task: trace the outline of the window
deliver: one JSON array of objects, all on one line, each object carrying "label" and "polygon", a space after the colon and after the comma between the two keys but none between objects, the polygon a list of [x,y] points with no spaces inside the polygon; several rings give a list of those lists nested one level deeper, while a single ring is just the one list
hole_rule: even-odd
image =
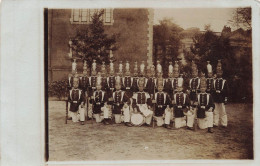
[{"label": "window", "polygon": [[[102,10],[100,9],[72,9],[71,14],[71,18],[70,20],[72,24],[89,24],[91,23],[93,14],[99,10]],[[112,25],[114,21],[113,18],[113,9],[104,9],[104,13],[102,17],[105,26],[106,25]]]}]

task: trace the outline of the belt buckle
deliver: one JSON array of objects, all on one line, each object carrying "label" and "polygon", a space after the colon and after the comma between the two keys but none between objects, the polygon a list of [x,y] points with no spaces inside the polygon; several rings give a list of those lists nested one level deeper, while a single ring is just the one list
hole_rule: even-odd
[{"label": "belt buckle", "polygon": [[201,106],[202,109],[205,109],[205,106]]},{"label": "belt buckle", "polygon": [[131,89],[129,88],[131,87],[126,87],[127,90]]},{"label": "belt buckle", "polygon": [[182,106],[177,106],[177,108],[182,108]]},{"label": "belt buckle", "polygon": [[216,93],[220,93],[220,90],[216,90]]},{"label": "belt buckle", "polygon": [[73,103],[78,103],[78,101],[73,101]]},{"label": "belt buckle", "polygon": [[97,101],[96,105],[100,105],[102,103],[98,102]]},{"label": "belt buckle", "polygon": [[192,92],[196,92],[197,91],[193,89]]}]

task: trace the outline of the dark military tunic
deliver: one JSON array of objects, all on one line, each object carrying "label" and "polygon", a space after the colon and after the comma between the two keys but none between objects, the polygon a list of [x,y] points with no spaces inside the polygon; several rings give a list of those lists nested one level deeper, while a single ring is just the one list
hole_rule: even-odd
[{"label": "dark military tunic", "polygon": [[106,91],[108,87],[107,82],[107,78],[106,77],[102,77],[101,80],[101,84],[102,88],[100,88],[104,91]]},{"label": "dark military tunic", "polygon": [[188,95],[182,92],[177,92],[176,95],[175,93],[173,98],[175,102],[174,107],[174,112],[175,118],[183,117],[184,116],[183,111],[189,107],[190,103],[189,97],[187,96]]},{"label": "dark military tunic", "polygon": [[133,84],[133,78],[129,76],[125,76],[123,80],[123,88],[125,91],[127,97],[130,98],[133,96],[132,86]]},{"label": "dark military tunic", "polygon": [[211,95],[207,93],[199,93],[197,98],[198,104],[197,117],[200,118],[205,118],[205,111],[207,111],[212,107],[214,110],[215,106]]},{"label": "dark military tunic", "polygon": [[141,104],[147,104],[148,106],[152,106],[152,102],[150,96],[147,92],[141,91],[143,92],[137,92],[133,95],[136,95],[136,97],[133,97],[133,105],[132,103],[133,108],[138,108],[136,109],[140,111],[138,106],[136,105]]},{"label": "dark military tunic", "polygon": [[115,76],[111,76],[107,77],[107,86],[108,84],[107,92],[108,98],[111,98],[113,93],[115,90]]},{"label": "dark military tunic", "polygon": [[113,92],[113,100],[112,105],[113,103],[113,108],[112,113],[115,114],[121,114],[121,111],[124,105],[124,103],[128,102],[128,98],[129,99],[126,95],[124,91],[120,90],[118,91]]},{"label": "dark military tunic", "polygon": [[93,99],[90,100],[90,101],[93,105],[93,113],[95,114],[99,114],[101,113],[101,109],[107,101],[108,99],[107,100],[107,95],[105,91],[100,90],[98,91],[94,91],[93,94]]},{"label": "dark military tunic", "polygon": [[132,90],[134,92],[138,92],[138,81],[139,77],[133,77]]},{"label": "dark military tunic", "polygon": [[173,93],[173,78],[168,78],[165,83],[164,89],[166,93],[167,92],[170,96],[172,99]]},{"label": "dark military tunic", "polygon": [[90,96],[92,96],[94,91],[96,90],[96,88],[97,76],[92,76],[90,77],[89,78],[89,90]]},{"label": "dark military tunic", "polygon": [[207,78],[206,81],[207,87],[206,92],[211,94],[212,95],[214,87],[214,78]]},{"label": "dark military tunic", "polygon": [[200,79],[198,77],[190,79],[189,88],[190,86],[190,100],[192,101],[196,101],[197,95],[198,91],[199,93],[200,83]]},{"label": "dark military tunic", "polygon": [[89,84],[89,80],[87,76],[82,76],[81,78],[80,76],[79,87],[84,91],[82,92],[86,92],[88,88]]},{"label": "dark military tunic", "polygon": [[71,89],[69,92],[68,99],[69,104],[70,102],[70,111],[75,112],[77,112],[80,104],[83,102],[84,102],[84,94],[82,90],[78,89]]},{"label": "dark military tunic", "polygon": [[154,95],[155,89],[156,79],[157,78],[151,77],[147,79],[146,89],[146,93],[147,91],[150,95]]},{"label": "dark military tunic", "polygon": [[221,78],[218,78],[214,80],[214,89],[213,96],[214,102],[219,103],[223,103],[225,102],[225,98],[227,98],[227,93],[228,95],[227,88],[227,83],[225,79]]},{"label": "dark military tunic", "polygon": [[155,99],[156,103],[155,108],[155,116],[163,116],[164,113],[166,108],[170,105],[170,99],[169,95],[165,92],[156,92],[155,95]]}]

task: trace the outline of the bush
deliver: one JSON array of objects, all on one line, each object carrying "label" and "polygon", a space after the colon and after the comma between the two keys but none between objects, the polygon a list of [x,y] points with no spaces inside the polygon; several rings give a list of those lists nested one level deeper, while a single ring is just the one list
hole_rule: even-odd
[{"label": "bush", "polygon": [[59,99],[60,101],[62,97],[66,97],[67,95],[68,87],[67,89],[68,85],[68,81],[65,79],[58,81],[48,82],[48,96],[51,97],[58,97]]}]

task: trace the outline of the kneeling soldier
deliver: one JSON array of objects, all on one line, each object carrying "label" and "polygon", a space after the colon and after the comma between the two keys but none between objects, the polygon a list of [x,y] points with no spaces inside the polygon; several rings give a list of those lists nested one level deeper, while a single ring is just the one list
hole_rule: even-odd
[{"label": "kneeling soldier", "polygon": [[128,99],[124,91],[121,90],[121,80],[119,76],[117,76],[116,79],[116,84],[115,86],[116,90],[117,91],[113,92],[113,99],[112,103],[113,107],[112,112],[114,114],[115,118],[115,123],[121,123],[121,115],[123,107],[128,107],[127,103]]},{"label": "kneeling soldier", "polygon": [[152,118],[153,112],[151,110],[151,106],[152,102],[150,96],[147,92],[144,92],[145,79],[141,78],[138,80],[138,85],[139,91],[137,92],[133,95],[133,108],[135,111],[136,112],[141,112],[145,118],[146,125],[150,126]]},{"label": "kneeling soldier", "polygon": [[109,110],[107,104],[107,96],[106,92],[101,90],[102,86],[101,85],[102,81],[100,75],[97,79],[97,83],[96,88],[97,90],[93,92],[93,96],[91,98],[91,102],[93,105],[93,112],[94,116],[93,116],[96,120],[97,123],[102,121],[101,115],[100,117],[101,112],[105,113],[104,114],[104,121],[103,119],[104,124],[109,124],[108,120],[109,118]]},{"label": "kneeling soldier", "polygon": [[173,97],[174,112],[175,118],[175,128],[180,128],[186,126],[186,120],[184,118],[184,114],[186,114],[187,110],[188,110],[190,105],[190,101],[188,96],[187,94],[183,92],[183,86],[182,88],[183,83],[182,82],[178,82],[177,89],[177,93],[174,94]]},{"label": "kneeling soldier", "polygon": [[84,94],[82,90],[77,88],[79,87],[79,79],[76,75],[73,80],[73,86],[71,90],[69,91],[68,102],[70,103],[69,112],[72,118],[73,123],[74,122],[78,122],[80,121],[83,126],[84,124],[85,119],[84,108]]},{"label": "kneeling soldier", "polygon": [[197,116],[198,120],[198,124],[201,129],[208,127],[208,132],[212,133],[213,121],[213,111],[215,107],[214,103],[213,102],[212,96],[208,93],[206,93],[207,85],[206,79],[204,75],[201,79],[200,90],[201,91],[198,95],[197,99],[198,105]]},{"label": "kneeling soldier", "polygon": [[[169,95],[165,92],[163,92],[163,82],[162,78],[158,78],[158,92],[155,93],[155,99],[154,97],[155,105],[155,118],[157,122],[157,126],[161,126],[165,123],[164,122],[163,116],[169,112],[170,112],[170,100]],[[168,123],[166,121],[166,128],[170,128],[169,121],[170,123],[170,117]]]}]

